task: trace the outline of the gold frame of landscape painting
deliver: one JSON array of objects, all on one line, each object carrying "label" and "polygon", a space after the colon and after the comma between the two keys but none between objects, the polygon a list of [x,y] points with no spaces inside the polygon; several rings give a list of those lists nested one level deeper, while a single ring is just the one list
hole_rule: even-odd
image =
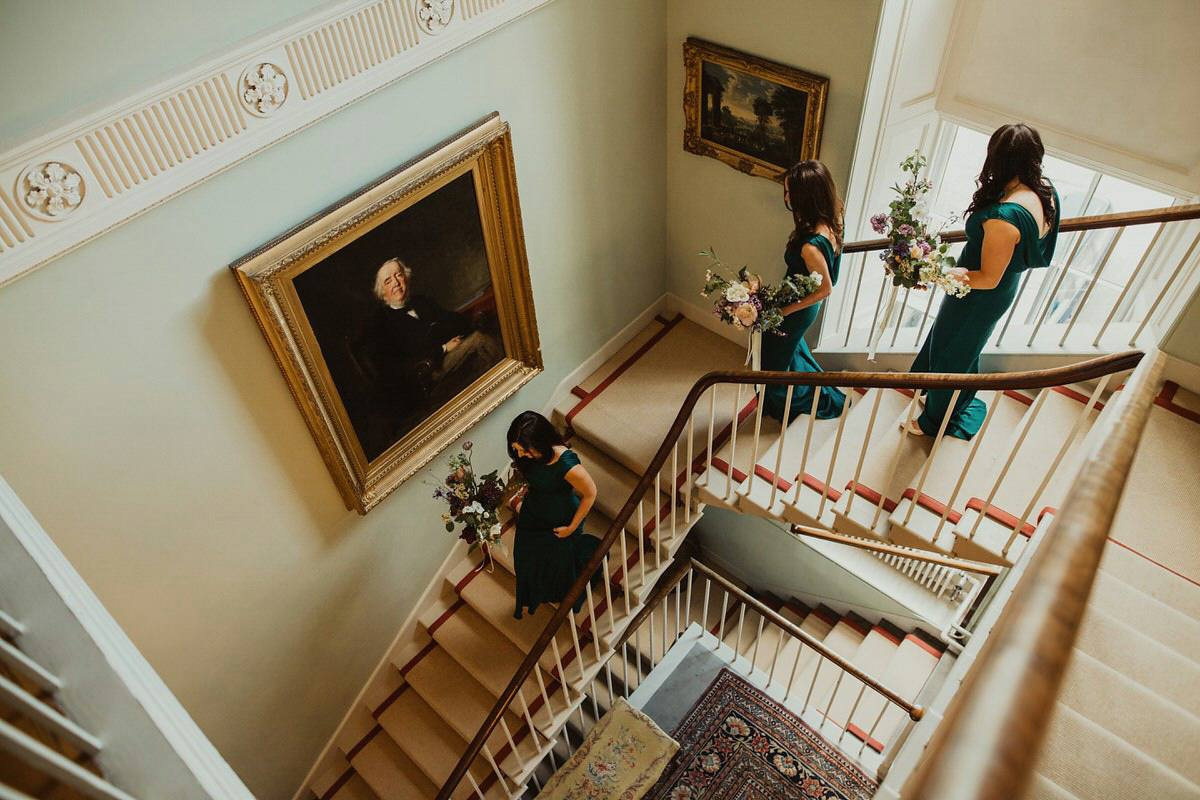
[{"label": "gold frame of landscape painting", "polygon": [[684,103],[685,124],[684,149],[692,153],[715,158],[745,173],[780,181],[788,168],[797,161],[818,158],[829,82],[827,78],[691,37],[684,44],[685,80]]},{"label": "gold frame of landscape painting", "polygon": [[542,364],[518,199],[509,127],[495,113],[314,216],[231,266],[347,507],[363,515],[539,372]]}]

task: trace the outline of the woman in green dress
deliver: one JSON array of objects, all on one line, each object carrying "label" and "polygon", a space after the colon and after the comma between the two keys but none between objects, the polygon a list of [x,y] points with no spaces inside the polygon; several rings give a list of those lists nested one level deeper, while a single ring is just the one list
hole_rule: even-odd
[{"label": "woman in green dress", "polygon": [[[510,426],[507,437],[509,453],[528,486],[518,510],[513,553],[516,582],[516,606],[514,617],[521,620],[524,610],[534,613],[541,602],[556,603],[563,599],[598,546],[600,540],[582,532],[582,525],[596,498],[595,484],[575,453],[567,447],[561,435],[544,416],[527,410],[516,417]],[[577,612],[582,608],[582,594],[573,609]],[[593,583],[601,579],[601,571],[597,570]]]},{"label": "woman in green dress", "polygon": [[[967,210],[966,230],[967,240],[954,271],[972,290],[961,299],[948,295],[942,301],[935,322],[909,371],[978,374],[980,354],[994,328],[1013,303],[1023,271],[1050,265],[1057,241],[1059,200],[1055,188],[1042,176],[1043,145],[1036,130],[1018,122],[1000,127],[990,138],[977,189]],[[932,390],[926,393],[924,410],[909,430],[915,434],[936,434],[947,413],[951,414],[945,432],[960,439],[970,439],[977,433],[986,414],[986,404],[971,391],[961,391],[954,408],[949,408],[952,390]]]},{"label": "woman in green dress", "polygon": [[[769,333],[762,336],[762,369],[771,371],[822,372],[803,337],[818,315],[821,303],[830,296],[838,277],[843,226],[843,205],[828,169],[820,160],[801,161],[791,168],[785,177],[785,205],[792,213],[794,224],[784,255],[788,275],[819,275],[821,279],[818,289],[800,301],[783,307],[784,320],[779,334]],[[835,418],[841,414],[845,399],[843,392],[833,387],[797,386],[793,388],[790,408],[785,408],[787,386],[766,386],[764,400],[764,412],[780,421],[813,411],[814,391],[821,393],[816,402],[816,416],[822,419]]]}]

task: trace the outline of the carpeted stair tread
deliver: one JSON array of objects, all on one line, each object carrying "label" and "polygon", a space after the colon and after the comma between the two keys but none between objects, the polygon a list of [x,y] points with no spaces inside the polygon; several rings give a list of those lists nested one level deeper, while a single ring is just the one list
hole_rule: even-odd
[{"label": "carpeted stair tread", "polygon": [[[1114,539],[1195,582],[1200,582],[1200,550],[1197,541],[1194,505],[1179,499],[1195,497],[1196,466],[1200,461],[1200,424],[1158,406],[1153,406],[1139,444],[1110,535]],[[1193,596],[1200,588],[1193,583]]]},{"label": "carpeted stair tread", "polygon": [[[739,487],[744,492],[754,462],[754,432],[756,421],[759,426],[759,442],[758,459],[775,446],[782,430],[780,422],[764,414],[759,421],[757,412],[747,415],[740,427],[737,437],[730,436],[716,448],[711,467],[704,463],[700,466],[701,473],[694,481],[703,502],[713,502],[730,507],[737,507]],[[755,475],[755,483],[769,479]],[[773,471],[773,460],[766,468]]]},{"label": "carpeted stair tread", "polygon": [[375,793],[361,776],[355,773],[332,795],[332,800],[379,800],[379,796]]},{"label": "carpeted stair tread", "polygon": [[[440,786],[447,779],[469,742],[461,737],[415,692],[405,692],[379,716],[379,722],[388,736],[393,739],[430,781]],[[483,781],[492,770],[477,760],[472,766],[471,773],[477,781]],[[469,789],[469,782],[464,780],[462,785]]]},{"label": "carpeted stair tread", "polygon": [[[581,462],[595,482],[597,489],[596,509],[610,520],[614,518],[628,499],[640,478],[640,474],[636,474],[615,461],[590,442],[576,437],[571,443],[571,447],[579,457]],[[647,527],[658,528],[650,525],[668,503],[668,497],[652,487],[643,500],[643,530]],[[639,532],[636,508],[624,528],[636,536]]]},{"label": "carpeted stair tread", "polygon": [[[440,647],[436,647],[406,675],[410,687],[418,693],[424,701],[464,739],[471,740],[495,704],[496,698]],[[494,753],[507,743],[498,727],[488,742]],[[504,717],[511,733],[523,727],[523,720],[509,711]]]},{"label": "carpeted stair tread", "polygon": [[1168,647],[1195,661],[1200,661],[1200,621],[1186,615],[1104,572],[1097,574],[1089,600],[1089,604],[1134,627]]},{"label": "carpeted stair tread", "polygon": [[433,632],[433,638],[468,672],[495,696],[499,696],[504,690],[526,655],[485,619],[469,606],[461,607]]},{"label": "carpeted stair tread", "polygon": [[[849,718],[852,710],[856,713],[872,698],[880,696],[856,678],[846,675],[837,686],[832,698],[827,694],[821,698],[817,705],[829,720],[841,728]],[[876,627],[871,629],[849,661],[869,676],[883,676],[903,640],[897,641],[893,634]]]},{"label": "carpeted stair tread", "polygon": [[[789,679],[791,689],[787,694],[802,701],[807,698],[808,706],[819,711],[824,711],[824,700],[829,696],[840,672],[830,661],[806,647],[808,657],[801,667],[793,671]],[[832,627],[821,643],[829,650],[845,659],[851,659],[867,635],[860,625],[843,616]]]},{"label": "carpeted stair tread", "polygon": [[[630,470],[640,473],[650,461],[688,392],[699,377],[713,370],[731,370],[744,368],[744,349],[688,320],[680,320],[572,418],[572,426],[584,439],[603,444],[605,451]],[[720,431],[732,419],[734,392],[720,386],[717,398],[715,428]],[[705,407],[703,419],[706,427],[708,415]],[[742,393],[748,400],[750,392],[744,389]]]},{"label": "carpeted stair tread", "polygon": [[[996,392],[979,395],[990,407],[996,406],[987,431],[977,440],[968,441],[944,435],[934,459],[928,462],[928,472],[922,484],[920,470],[905,488],[915,491],[919,482],[921,493],[942,504],[947,504],[954,497],[952,509],[961,513],[967,499],[973,496],[985,496],[1011,447],[1011,432],[1016,430],[1029,406],[1017,399],[1015,393]],[[930,543],[941,521],[941,513],[901,497],[891,516],[890,537],[899,544],[914,546]],[[948,522],[942,528],[939,544],[954,524]],[[969,470],[962,474],[973,448],[975,452]]]},{"label": "carpeted stair tread", "polygon": [[[1174,608],[1194,619],[1200,619],[1200,586],[1111,541],[1105,549],[1101,565],[1102,571],[1134,587],[1153,598]],[[1113,534],[1118,535],[1122,528],[1114,526]]]},{"label": "carpeted stair tread", "polygon": [[1043,775],[1035,773],[1032,777],[1027,791],[1024,796],[1025,800],[1081,800]]},{"label": "carpeted stair tread", "polygon": [[[833,436],[826,439],[810,458],[805,471],[840,495],[851,481],[858,466],[864,438],[869,434],[872,440],[890,435],[890,429],[908,406],[910,398],[901,392],[890,389],[871,389],[844,412],[845,421],[840,442]],[[793,502],[794,492],[788,495],[785,519],[800,524],[833,524],[835,499],[829,499],[821,506],[822,489],[805,484],[800,487],[798,502]],[[871,462],[870,469],[875,469],[879,463],[886,469],[892,455],[890,451],[869,447],[863,463]],[[851,392],[848,397],[859,397],[856,392]],[[877,411],[875,405],[877,396],[879,400]]]},{"label": "carpeted stair tread", "polygon": [[1077,797],[1089,800],[1125,800],[1144,797],[1159,800],[1192,800],[1200,795],[1200,787],[1064,705],[1057,703],[1039,757],[1037,771]]},{"label": "carpeted stair tread", "polygon": [[[835,487],[843,494],[834,507],[837,516],[833,528],[845,534],[870,538],[885,538],[888,530],[892,504],[900,501],[905,490],[926,462],[932,443],[932,437],[910,435],[899,426],[910,413],[910,405],[906,404],[899,415],[883,417],[882,401],[881,408],[872,433],[871,446],[862,462],[861,471],[855,465],[851,474],[858,473],[857,490],[845,490],[850,481],[836,483]],[[921,412],[914,404],[911,411],[913,418]],[[884,499],[882,509],[879,500],[880,496]]]},{"label": "carpeted stair tread", "polygon": [[1064,678],[1058,701],[1193,782],[1200,782],[1200,762],[1196,758],[1196,742],[1200,735],[1200,719],[1084,653],[1075,650]]},{"label": "carpeted stair tread", "polygon": [[384,733],[379,733],[350,759],[355,770],[375,795],[384,800],[391,798],[434,798],[440,787],[434,784],[391,737]]},{"label": "carpeted stair tread", "polygon": [[[824,481],[824,472],[818,474],[814,465],[817,452],[835,437],[839,419],[813,419],[809,414],[803,414],[789,420],[786,436],[782,436],[769,447],[765,447],[758,460],[758,465],[767,479],[757,480],[745,488],[739,508],[754,513],[782,512],[795,494],[795,479],[803,465],[806,472]],[[773,476],[778,468],[779,481],[775,493],[775,502],[772,507]],[[805,441],[809,455],[805,458]]]},{"label": "carpeted stair tread", "polygon": [[[916,698],[937,666],[941,656],[917,634],[911,633],[903,638],[885,669],[878,673],[881,683],[906,698]],[[903,711],[875,693],[866,696],[851,718],[851,723],[864,734],[869,734],[872,741],[886,745],[908,716]],[[880,709],[887,705],[880,716]]]},{"label": "carpeted stair tread", "polygon": [[1200,684],[1200,664],[1180,654],[1134,628],[1095,607],[1089,607],[1083,619],[1076,643],[1076,648],[1195,715],[1200,716],[1200,692],[1195,691]]},{"label": "carpeted stair tread", "polygon": [[657,317],[640,330],[613,355],[608,359],[597,369],[579,382],[578,386],[586,392],[593,391],[622,365],[631,359],[649,340],[659,335],[664,326],[664,322]]}]

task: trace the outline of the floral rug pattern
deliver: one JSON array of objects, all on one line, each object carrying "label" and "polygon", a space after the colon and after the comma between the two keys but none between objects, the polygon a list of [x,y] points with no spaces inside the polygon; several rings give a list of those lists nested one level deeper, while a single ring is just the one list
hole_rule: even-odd
[{"label": "floral rug pattern", "polygon": [[792,800],[871,800],[877,787],[860,769],[784,707],[728,669],[724,668],[673,733],[681,748],[656,785],[645,796],[650,800]]},{"label": "floral rug pattern", "polygon": [[678,749],[677,743],[659,729],[651,719],[629,705],[623,698],[618,698],[614,706],[593,729],[568,761],[549,780],[538,795],[539,800],[637,800],[653,785]]}]

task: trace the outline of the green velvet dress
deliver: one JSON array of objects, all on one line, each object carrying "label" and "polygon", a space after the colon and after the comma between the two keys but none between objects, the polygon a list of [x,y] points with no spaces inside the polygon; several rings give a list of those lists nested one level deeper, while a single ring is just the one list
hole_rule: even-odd
[{"label": "green velvet dress", "polygon": [[[821,303],[817,303],[784,317],[781,329],[783,336],[768,332],[762,335],[762,369],[771,371],[814,372],[822,371],[804,339],[805,333],[818,316]],[[841,414],[845,399],[844,393],[833,387],[794,386],[788,416],[789,420],[812,411],[814,389],[821,393],[817,402],[817,417],[821,419],[836,418]],[[817,233],[801,244],[790,243],[784,254],[788,275],[808,275],[808,270],[801,254],[803,244],[810,243],[817,247],[825,259],[833,286],[837,283],[840,264],[840,253],[835,253],[831,242]],[[783,421],[787,396],[787,386],[765,386],[764,413]]]},{"label": "green velvet dress", "polygon": [[[516,609],[514,615],[519,620],[524,611],[535,612],[540,602],[557,603],[563,599],[600,543],[598,538],[582,533],[583,522],[567,537],[559,539],[552,528],[570,524],[581,501],[564,475],[580,462],[578,456],[568,448],[553,464],[541,464],[524,460],[518,467],[529,486],[521,504],[516,524],[513,558],[516,580]],[[583,594],[573,609],[578,612],[582,608]]]},{"label": "green velvet dress", "polygon": [[[944,296],[934,323],[909,371],[918,372],[978,374],[980,354],[999,321],[1010,308],[1019,288],[1021,273],[1028,269],[1049,266],[1054,253],[1058,231],[1058,216],[1044,238],[1039,236],[1038,222],[1025,206],[1009,202],[1001,202],[972,212],[966,222],[967,240],[957,265],[973,270],[980,269],[985,220],[1000,219],[1013,224],[1020,233],[1020,239],[998,285],[991,289],[973,289],[964,297]],[[916,421],[926,434],[935,435],[948,411],[952,415],[946,426],[946,434],[969,441],[978,431],[986,415],[986,404],[971,391],[961,391],[953,410],[949,410],[952,390],[932,390],[927,393],[925,408]],[[1054,201],[1056,209],[1062,208],[1055,190]]]}]

